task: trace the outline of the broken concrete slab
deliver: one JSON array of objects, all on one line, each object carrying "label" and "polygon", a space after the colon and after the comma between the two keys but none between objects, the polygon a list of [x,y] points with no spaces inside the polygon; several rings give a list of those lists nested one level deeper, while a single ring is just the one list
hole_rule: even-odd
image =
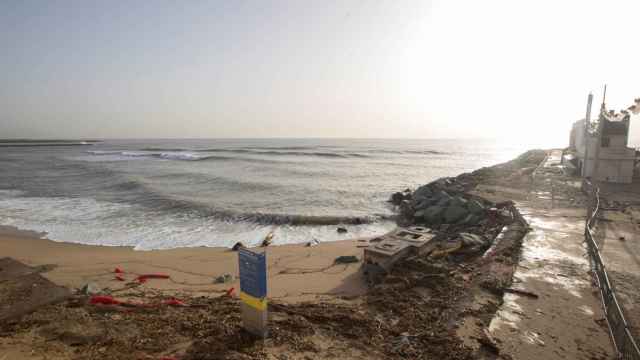
[{"label": "broken concrete slab", "polygon": [[387,271],[391,269],[394,263],[412,254],[417,254],[422,253],[431,248],[430,244],[435,235],[430,233],[430,229],[423,227],[414,227],[410,228],[399,228],[379,238],[379,241],[370,241],[376,244],[364,250],[364,260],[366,264],[377,265]]}]

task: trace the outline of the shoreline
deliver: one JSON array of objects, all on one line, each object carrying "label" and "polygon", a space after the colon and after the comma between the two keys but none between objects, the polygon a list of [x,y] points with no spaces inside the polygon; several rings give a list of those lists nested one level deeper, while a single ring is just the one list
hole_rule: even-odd
[{"label": "shoreline", "polygon": [[[224,293],[232,287],[239,287],[237,256],[229,247],[211,247],[203,246],[151,249],[138,249],[134,246],[91,244],[48,239],[47,233],[23,229],[12,226],[0,225],[0,253],[4,257],[11,257],[32,266],[50,266],[52,270],[42,274],[54,283],[77,290],[90,282],[101,288],[116,288],[123,284],[114,280],[113,270],[117,267],[133,274],[148,273],[165,273],[171,277],[171,281],[154,280],[144,286],[157,290],[194,295],[204,295],[214,293]],[[353,297],[365,294],[368,289],[360,268],[364,250],[369,240],[383,233],[340,240],[325,241],[316,246],[307,247],[306,243],[274,244],[266,248],[268,253],[269,298],[295,302],[316,300],[320,297],[334,301],[336,296]],[[506,162],[459,174],[448,178],[472,179],[485,173],[512,166],[520,158],[516,158]],[[357,256],[360,262],[354,264],[340,265],[333,264],[336,257],[345,255]],[[233,275],[233,282],[214,284],[214,279],[225,274]],[[270,280],[277,277],[278,281]]]},{"label": "shoreline", "polygon": [[[56,241],[41,237],[41,233],[2,226],[0,230],[0,254],[4,257],[10,257],[31,266],[50,268],[42,275],[55,283],[73,289],[78,289],[90,282],[100,288],[119,289],[125,284],[115,279],[114,269],[119,268],[132,276],[125,276],[127,280],[135,274],[152,273],[162,273],[170,276],[169,280],[153,280],[143,285],[155,290],[187,294],[191,296],[225,292],[233,287],[238,288],[238,276],[237,253],[228,248],[218,247],[193,247],[139,251],[130,246],[91,245]],[[311,247],[300,244],[290,244],[265,247],[268,253],[269,297],[288,301],[301,301],[315,299],[319,296],[355,296],[363,294],[367,289],[362,276],[357,276],[360,271],[360,263],[341,265],[332,263],[337,256],[352,255],[362,259],[363,248],[357,246],[364,241],[360,239],[327,242]],[[231,274],[234,280],[221,284],[214,284],[214,278]]]},{"label": "shoreline", "polygon": [[[299,244],[267,246],[269,317],[269,339],[256,341],[241,330],[240,300],[228,290],[238,288],[237,255],[230,249],[201,247],[138,251],[131,247],[90,245],[45,240],[40,233],[0,227],[0,253],[32,266],[37,276],[74,290],[88,284],[95,290],[81,291],[63,303],[46,305],[0,329],[10,336],[0,337],[0,347],[7,347],[10,358],[67,360],[80,352],[88,359],[156,359],[165,357],[186,360],[204,359],[214,352],[219,358],[372,359],[439,357],[446,359],[481,358],[513,358],[534,359],[542,353],[549,358],[608,358],[610,344],[605,330],[596,322],[602,315],[587,272],[588,263],[582,260],[582,208],[569,198],[545,196],[549,181],[557,183],[549,191],[569,192],[569,185],[557,188],[565,179],[550,169],[556,166],[545,151],[530,151],[508,162],[432,182],[411,193],[410,200],[402,199],[400,210],[406,222],[436,230],[436,250],[408,255],[376,281],[364,273],[363,254],[367,239],[326,242],[310,247]],[[477,196],[488,201],[484,221],[452,221],[447,214],[461,201],[474,202]],[[459,194],[447,201],[446,223],[415,214],[426,200],[447,197],[446,193]],[[459,241],[462,234],[494,239],[486,250]],[[97,305],[89,294],[112,295],[129,306]],[[358,263],[335,264],[336,256],[358,256]],[[12,281],[0,284],[0,289],[16,295],[13,307],[22,292],[12,291]],[[29,295],[37,292],[26,274],[22,278]],[[136,277],[146,274],[167,275],[139,282]],[[509,209],[507,215],[491,216],[495,209]],[[215,285],[214,279],[228,277],[234,280]],[[168,301],[185,301],[186,305],[169,307]],[[532,175],[543,163],[545,167],[539,176]],[[579,188],[571,197],[580,198]],[[549,214],[559,221],[549,222]],[[11,273],[10,259],[6,268]]]}]

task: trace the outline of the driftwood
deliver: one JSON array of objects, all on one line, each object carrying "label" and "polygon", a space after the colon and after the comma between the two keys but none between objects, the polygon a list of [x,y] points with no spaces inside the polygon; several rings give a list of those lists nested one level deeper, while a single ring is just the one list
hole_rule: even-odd
[{"label": "driftwood", "polygon": [[504,288],[503,290],[504,292],[513,293],[519,295],[521,295],[537,299],[539,298],[539,294],[538,296],[537,294],[526,290],[513,288]]}]

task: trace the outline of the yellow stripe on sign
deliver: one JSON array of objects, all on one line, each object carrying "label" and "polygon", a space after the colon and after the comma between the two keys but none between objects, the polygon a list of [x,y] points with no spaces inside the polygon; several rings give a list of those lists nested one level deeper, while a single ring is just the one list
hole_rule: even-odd
[{"label": "yellow stripe on sign", "polygon": [[265,298],[262,299],[254,297],[241,291],[240,292],[240,299],[246,304],[256,309],[261,311],[266,310],[267,306],[267,299]]}]

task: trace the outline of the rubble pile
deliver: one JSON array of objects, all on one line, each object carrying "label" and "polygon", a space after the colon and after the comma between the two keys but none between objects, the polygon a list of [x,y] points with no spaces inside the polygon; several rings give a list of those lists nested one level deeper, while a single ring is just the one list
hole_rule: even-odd
[{"label": "rubble pile", "polygon": [[407,191],[393,194],[390,201],[397,206],[399,213],[398,224],[402,226],[418,225],[441,231],[452,232],[470,227],[477,227],[476,231],[470,231],[480,234],[484,233],[489,229],[508,224],[513,221],[513,215],[508,209],[509,203],[497,204],[480,197],[463,192],[467,184],[461,184],[457,178],[444,178],[422,186],[413,192]]},{"label": "rubble pile", "polygon": [[389,201],[395,206],[399,215],[397,221],[400,226],[411,226],[416,225],[425,226],[438,231],[452,233],[458,233],[462,231],[485,236],[499,228],[513,221],[514,213],[508,210],[512,204],[508,203],[494,203],[481,197],[469,193],[478,183],[498,183],[506,181],[517,183],[527,183],[531,181],[531,175],[546,155],[546,150],[529,150],[510,162],[480,169],[470,173],[465,173],[455,177],[442,178],[420,187],[413,191],[409,189],[392,194]]},{"label": "rubble pile", "polygon": [[482,183],[486,184],[493,183],[508,183],[512,185],[516,183],[524,183],[530,181],[530,175],[545,158],[547,154],[547,150],[529,150],[519,156],[515,159],[504,163],[493,166],[481,168],[470,173],[466,173],[459,176],[475,183]]}]

